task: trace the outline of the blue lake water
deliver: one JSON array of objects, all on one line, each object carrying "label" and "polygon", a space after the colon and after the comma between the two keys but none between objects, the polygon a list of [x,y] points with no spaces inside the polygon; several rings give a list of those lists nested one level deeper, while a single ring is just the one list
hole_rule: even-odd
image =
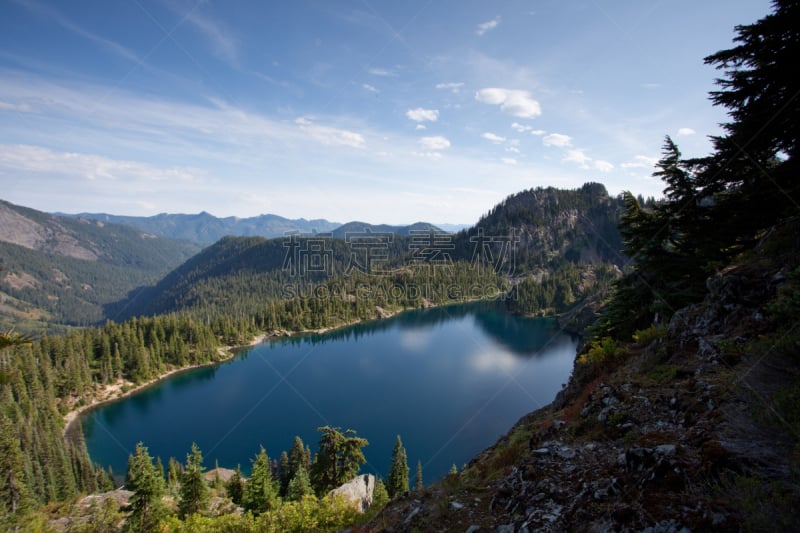
[{"label": "blue lake water", "polygon": [[550,402],[569,378],[578,339],[559,332],[553,320],[514,316],[503,313],[496,304],[479,303],[405,312],[390,319],[360,324],[319,335],[308,335],[272,340],[240,352],[236,358],[217,366],[191,370],[161,382],[133,396],[88,412],[81,420],[90,457],[99,464],[112,467],[116,475],[124,475],[128,456],[140,440],[165,464],[171,455],[183,463],[193,441],[202,448],[206,467],[241,465],[246,474],[261,444],[274,459],[290,447],[296,434],[314,451],[319,437],[316,428],[326,425],[351,428],[371,443],[363,450],[368,462],[361,470],[386,478],[396,434],[402,435],[412,476],[418,460],[422,462],[425,482],[438,480],[455,464],[460,467],[506,432],[521,416]]}]

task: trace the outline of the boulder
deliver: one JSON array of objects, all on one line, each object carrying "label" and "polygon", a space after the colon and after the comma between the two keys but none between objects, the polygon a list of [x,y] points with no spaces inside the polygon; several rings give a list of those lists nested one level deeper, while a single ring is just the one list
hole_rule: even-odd
[{"label": "boulder", "polygon": [[341,495],[348,501],[352,502],[361,514],[368,510],[372,502],[376,479],[373,475],[367,474],[358,476],[349,482],[331,491],[330,495]]}]

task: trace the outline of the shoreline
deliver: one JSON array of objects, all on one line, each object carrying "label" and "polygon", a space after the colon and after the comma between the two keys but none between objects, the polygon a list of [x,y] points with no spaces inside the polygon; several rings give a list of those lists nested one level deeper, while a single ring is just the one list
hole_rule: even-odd
[{"label": "shoreline", "polygon": [[[171,369],[156,377],[143,383],[136,385],[126,380],[118,380],[112,384],[105,385],[95,390],[95,394],[91,398],[88,403],[72,409],[63,415],[64,423],[62,433],[65,439],[74,432],[75,422],[85,413],[94,409],[131,396],[168,378],[187,371],[220,364],[235,358],[237,350],[258,345],[271,336],[267,334],[259,334],[246,344],[234,346],[218,346],[218,353],[222,358],[204,363],[185,366]],[[121,390],[126,386],[131,386],[126,391]]]}]

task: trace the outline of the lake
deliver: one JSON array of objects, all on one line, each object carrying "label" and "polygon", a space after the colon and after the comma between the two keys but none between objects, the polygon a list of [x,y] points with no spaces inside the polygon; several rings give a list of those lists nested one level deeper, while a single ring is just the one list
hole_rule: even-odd
[{"label": "lake", "polygon": [[437,481],[455,464],[460,467],[503,435],[520,417],[551,402],[571,373],[578,339],[560,332],[553,320],[506,315],[496,303],[475,303],[404,312],[392,318],[355,325],[318,335],[304,335],[272,340],[245,350],[226,363],[183,372],[127,398],[86,413],[81,419],[89,454],[96,463],[113,469],[116,475],[124,475],[128,457],[140,440],[166,465],[170,455],[183,463],[193,441],[203,450],[206,468],[241,466],[246,474],[261,444],[273,460],[289,449],[296,434],[315,451],[321,425],[354,429],[371,444],[363,449],[368,462],[361,470],[386,478],[396,435],[400,434],[407,452],[412,486],[417,461],[422,461],[424,482]]}]

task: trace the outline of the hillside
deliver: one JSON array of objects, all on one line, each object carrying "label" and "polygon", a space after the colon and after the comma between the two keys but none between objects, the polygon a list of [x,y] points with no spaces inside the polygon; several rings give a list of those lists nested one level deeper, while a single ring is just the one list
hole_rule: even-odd
[{"label": "hillside", "polygon": [[254,236],[270,238],[282,236],[290,232],[298,232],[304,234],[331,232],[342,224],[321,219],[290,219],[272,214],[266,214],[254,217],[241,218],[235,217],[216,217],[206,212],[195,214],[170,214],[164,213],[149,217],[124,216],[101,213],[84,213],[65,216],[118,224],[123,224],[151,234],[174,239],[181,239],[203,244],[210,244],[226,236]]},{"label": "hillside", "polygon": [[678,310],[666,326],[642,331],[633,339],[595,352],[604,356],[578,360],[569,385],[551,405],[525,416],[500,440],[469,463],[466,469],[434,486],[391,502],[371,524],[369,530],[402,531],[610,531],[633,530],[670,531],[790,531],[800,518],[795,504],[800,498],[800,481],[798,477],[800,413],[797,402],[800,378],[796,363],[800,336],[796,330],[800,298],[800,222],[796,219],[771,231],[753,251],[743,255],[707,282],[708,292],[703,301]]},{"label": "hillside", "polygon": [[22,329],[39,329],[47,324],[84,325],[114,317],[105,313],[104,306],[121,298],[137,287],[154,283],[169,271],[199,251],[199,246],[189,242],[162,238],[121,225],[55,216],[0,201],[0,320],[0,327],[15,324]]},{"label": "hillside", "polygon": [[[424,222],[404,227],[350,223],[334,231],[332,235],[286,237],[277,239],[250,237],[227,237],[210,246],[169,274],[155,286],[117,304],[128,316],[145,315],[204,308],[205,316],[221,316],[236,308],[236,314],[261,313],[265,302],[279,300],[320,283],[353,282],[358,274],[368,274],[362,267],[374,260],[376,278],[384,277],[393,283],[402,278],[402,283],[421,282],[409,269],[424,267],[442,270],[449,265],[459,265],[463,269],[480,267],[515,283],[523,281],[536,286],[558,281],[575,285],[564,292],[577,293],[576,297],[563,298],[561,309],[579,299],[584,290],[598,279],[616,275],[608,266],[622,262],[620,234],[616,227],[622,207],[621,200],[609,197],[603,185],[588,184],[577,190],[533,189],[512,196],[494,208],[474,227],[456,234],[447,234]],[[297,269],[296,262],[315,258],[328,262],[324,268]],[[599,265],[606,265],[601,272],[594,272]],[[570,280],[562,279],[568,271]]]}]

